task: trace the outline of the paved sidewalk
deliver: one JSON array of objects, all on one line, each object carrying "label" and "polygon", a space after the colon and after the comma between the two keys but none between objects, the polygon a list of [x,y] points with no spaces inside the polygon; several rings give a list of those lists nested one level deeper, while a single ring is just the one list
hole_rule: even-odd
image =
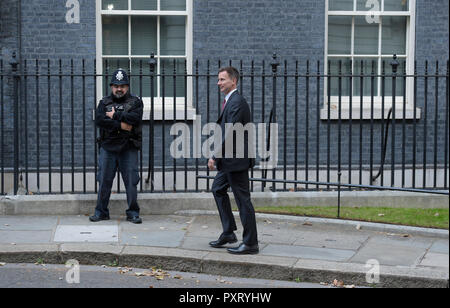
[{"label": "paved sidewalk", "polygon": [[[173,215],[142,216],[143,224],[135,225],[125,221],[125,216],[115,217],[108,222],[90,223],[87,216],[0,216],[0,263],[33,263],[38,261],[50,264],[63,264],[70,259],[77,259],[81,264],[125,266],[143,268],[157,267],[166,270],[185,271],[230,276],[311,282],[324,282],[343,281],[345,285],[369,285],[367,278],[376,287],[447,287],[449,274],[449,245],[448,230],[436,230],[334,220],[257,214],[260,254],[249,256],[237,256],[229,254],[225,249],[216,249],[209,247],[208,242],[216,239],[222,230],[217,212],[197,211],[183,211]],[[237,215],[238,239],[242,239],[242,228]]]}]

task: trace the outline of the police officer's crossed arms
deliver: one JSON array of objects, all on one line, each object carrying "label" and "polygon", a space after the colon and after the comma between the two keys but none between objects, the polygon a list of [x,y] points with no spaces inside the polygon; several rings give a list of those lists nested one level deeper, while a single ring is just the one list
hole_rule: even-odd
[{"label": "police officer's crossed arms", "polygon": [[99,183],[99,187],[97,204],[94,215],[89,218],[92,222],[110,219],[108,206],[112,185],[118,168],[120,172],[126,189],[128,208],[126,212],[127,220],[134,223],[140,223],[143,221],[139,217],[139,207],[137,201],[137,186],[140,180],[139,176],[138,159],[138,152],[142,145],[142,127],[143,103],[140,98],[131,94],[129,90],[129,80],[125,70],[119,69],[114,73],[111,83],[111,95],[103,98],[98,105],[96,112],[96,124],[100,129],[100,133],[99,144],[100,148],[97,179]]}]

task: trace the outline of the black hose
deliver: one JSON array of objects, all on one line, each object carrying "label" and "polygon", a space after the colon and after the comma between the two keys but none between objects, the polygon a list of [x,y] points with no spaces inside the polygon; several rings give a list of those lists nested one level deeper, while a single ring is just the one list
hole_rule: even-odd
[{"label": "black hose", "polygon": [[[389,110],[387,119],[386,130],[385,134],[383,147],[382,152],[383,153],[380,167],[378,172],[375,176],[371,178],[371,186],[380,176],[382,171],[385,163],[386,154],[387,148],[387,144],[389,133],[389,126],[391,121],[388,120],[391,118],[392,112],[392,106]],[[385,116],[383,115],[382,115],[383,117]]]}]

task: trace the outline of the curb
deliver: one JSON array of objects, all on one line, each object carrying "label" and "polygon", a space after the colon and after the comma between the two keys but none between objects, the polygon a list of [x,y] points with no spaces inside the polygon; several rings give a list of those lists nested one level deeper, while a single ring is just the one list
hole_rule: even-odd
[{"label": "curb", "polygon": [[34,263],[38,260],[48,264],[65,264],[66,260],[75,259],[84,265],[103,265],[126,266],[136,268],[149,268],[156,267],[164,270],[199,273],[213,275],[224,275],[238,277],[264,279],[308,282],[315,283],[324,282],[329,283],[335,280],[358,286],[368,286],[380,288],[414,288],[418,287],[437,288],[449,287],[447,274],[436,270],[403,268],[384,266],[380,268],[380,282],[376,284],[367,284],[366,279],[367,269],[364,264],[355,264],[296,259],[296,258],[262,256],[258,255],[246,256],[244,261],[242,256],[236,256],[218,252],[194,251],[171,248],[128,246],[102,245],[47,244],[45,245],[20,245],[16,246],[4,245],[0,246],[0,261],[8,263]]}]

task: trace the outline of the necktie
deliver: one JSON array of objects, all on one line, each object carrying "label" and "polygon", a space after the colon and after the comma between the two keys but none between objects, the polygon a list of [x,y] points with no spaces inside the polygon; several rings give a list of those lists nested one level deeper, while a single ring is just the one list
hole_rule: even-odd
[{"label": "necktie", "polygon": [[223,111],[226,103],[226,99],[225,98],[222,104],[222,111]]}]

